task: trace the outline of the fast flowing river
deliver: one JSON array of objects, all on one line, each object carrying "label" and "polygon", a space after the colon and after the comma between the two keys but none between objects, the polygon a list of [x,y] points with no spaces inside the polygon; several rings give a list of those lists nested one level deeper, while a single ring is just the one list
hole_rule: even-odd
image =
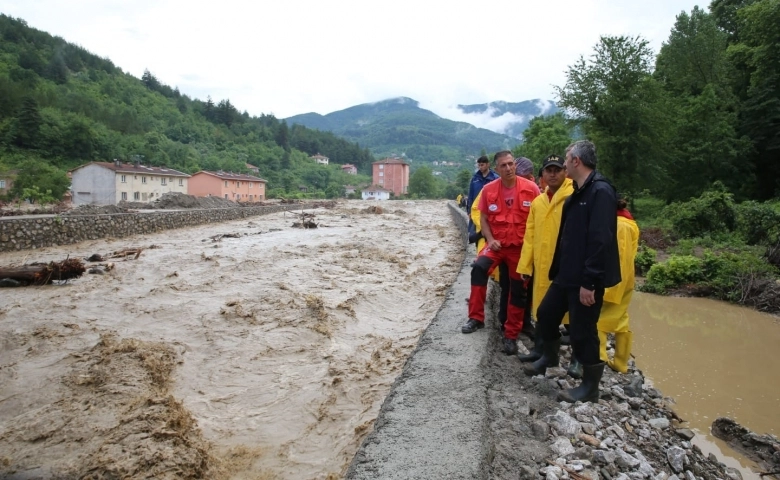
[{"label": "fast flowing river", "polygon": [[663,393],[676,401],[675,411],[697,435],[693,442],[705,453],[714,453],[719,460],[742,471],[744,478],[758,478],[757,474],[751,472],[752,462],[742,457],[710,434],[710,426],[717,417],[728,416],[758,434],[780,434],[780,415],[776,412],[780,401],[780,385],[778,381],[776,349],[780,342],[780,321],[775,317],[746,308],[708,299],[667,297],[635,292],[630,311],[634,340],[633,352],[638,366]]}]

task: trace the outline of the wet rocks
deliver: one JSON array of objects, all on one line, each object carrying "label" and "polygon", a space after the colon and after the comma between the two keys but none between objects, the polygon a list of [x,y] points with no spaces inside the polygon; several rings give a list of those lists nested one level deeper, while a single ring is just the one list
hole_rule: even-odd
[{"label": "wet rocks", "polygon": [[682,429],[677,429],[675,430],[676,434],[682,438],[687,441],[689,441],[694,438],[695,434],[690,429],[684,428],[680,428]]},{"label": "wet rocks", "polygon": [[667,428],[671,425],[670,424],[669,420],[667,418],[663,417],[664,418],[656,418],[650,419],[648,423],[654,428],[661,430]]},{"label": "wet rocks", "polygon": [[568,437],[576,436],[581,431],[580,423],[565,412],[559,409],[555,414],[545,417],[545,421],[560,435]]},{"label": "wet rocks", "polygon": [[675,473],[679,473],[683,471],[685,460],[685,450],[679,447],[675,446],[667,449],[667,459],[669,464],[672,468]]}]

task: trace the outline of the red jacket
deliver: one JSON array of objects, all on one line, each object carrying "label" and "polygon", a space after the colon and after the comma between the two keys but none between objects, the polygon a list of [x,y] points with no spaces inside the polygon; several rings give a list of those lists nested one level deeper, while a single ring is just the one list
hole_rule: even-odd
[{"label": "red jacket", "polygon": [[507,207],[501,195],[502,186],[500,178],[486,185],[482,191],[483,200],[487,208],[484,212],[487,216],[487,220],[494,238],[504,246],[522,246],[526,227],[526,222],[530,211],[531,203],[540,193],[537,184],[521,177],[517,177],[514,200],[511,207]]}]

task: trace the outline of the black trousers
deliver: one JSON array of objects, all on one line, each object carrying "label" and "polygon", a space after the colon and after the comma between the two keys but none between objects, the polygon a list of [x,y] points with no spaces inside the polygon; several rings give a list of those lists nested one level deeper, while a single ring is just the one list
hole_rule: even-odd
[{"label": "black trousers", "polygon": [[599,355],[599,341],[597,324],[603,302],[604,288],[597,288],[595,292],[595,303],[591,306],[584,306],[579,299],[580,287],[564,287],[554,282],[543,298],[537,312],[537,335],[541,335],[544,341],[552,341],[560,337],[559,327],[565,314],[568,312],[570,321],[569,328],[572,348],[575,358],[584,365],[593,365],[601,362]]}]

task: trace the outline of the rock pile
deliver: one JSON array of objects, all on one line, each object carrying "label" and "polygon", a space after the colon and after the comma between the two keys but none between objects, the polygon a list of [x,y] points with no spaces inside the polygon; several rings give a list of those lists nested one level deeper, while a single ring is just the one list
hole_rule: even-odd
[{"label": "rock pile", "polygon": [[[557,393],[580,383],[566,375],[571,353],[569,346],[563,349],[560,367],[548,369],[544,376],[526,377],[516,356],[507,356],[500,352],[501,331],[495,327],[491,329],[492,353],[487,370],[491,383],[488,395],[491,418],[490,430],[495,442],[491,471],[492,478],[557,479],[658,480],[690,480],[741,479],[740,472],[721,463],[713,455],[705,456],[691,441],[694,435],[671,409],[673,401],[647,383],[635,365],[631,365],[628,374],[619,374],[607,368],[601,381],[601,397],[598,403],[570,404],[555,401]],[[521,336],[527,348],[532,343]]]}]

